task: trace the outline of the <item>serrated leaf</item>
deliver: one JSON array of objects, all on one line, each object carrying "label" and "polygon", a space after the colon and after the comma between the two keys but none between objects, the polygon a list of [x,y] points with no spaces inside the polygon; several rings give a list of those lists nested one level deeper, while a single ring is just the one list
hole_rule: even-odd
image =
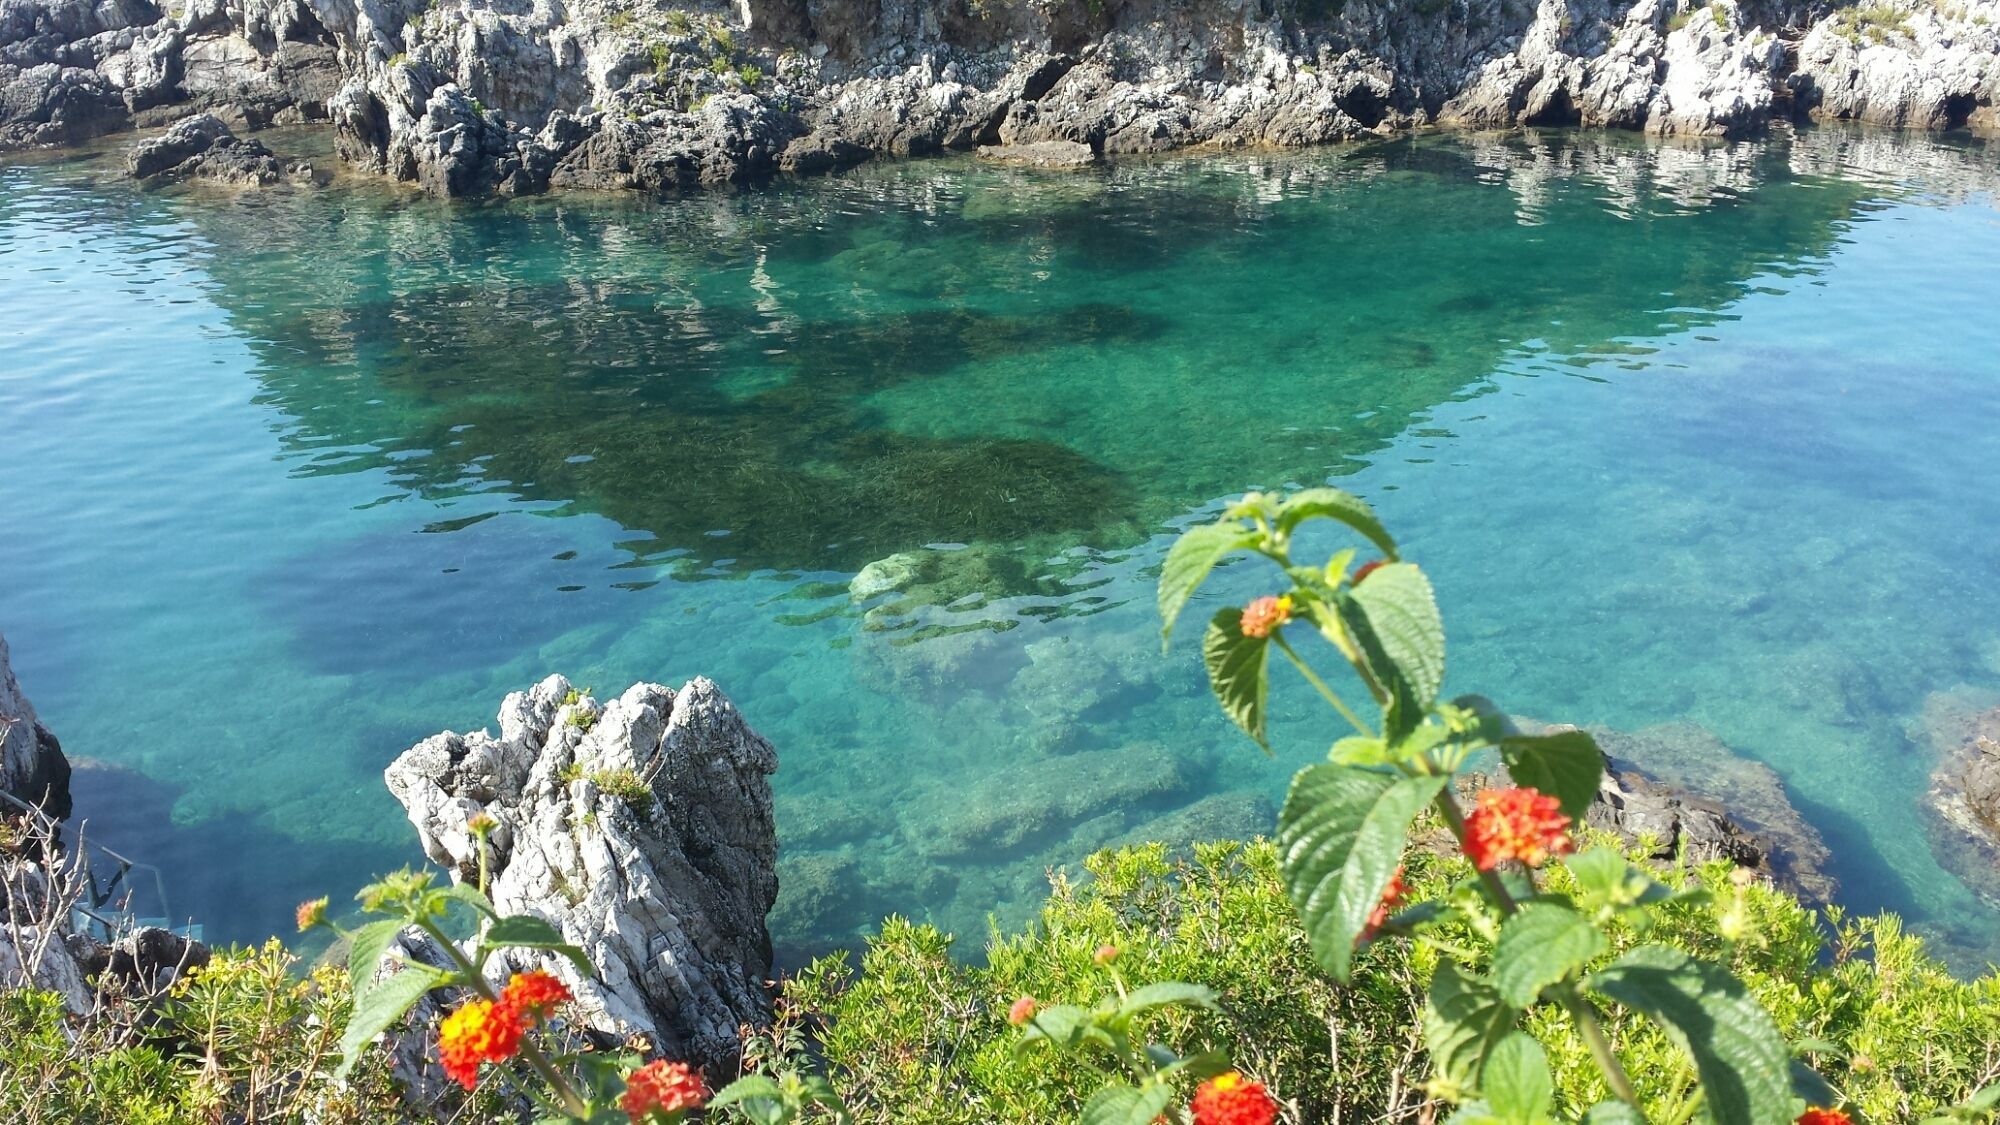
[{"label": "serrated leaf", "polygon": [[1339,980],[1347,980],[1354,946],[1401,860],[1413,818],[1440,793],[1447,780],[1444,776],[1405,777],[1334,765],[1314,765],[1298,772],[1280,815],[1277,846],[1288,893],[1304,924],[1317,959]]},{"label": "serrated leaf", "polygon": [[1487,697],[1475,694],[1457,696],[1451,701],[1452,705],[1471,715],[1477,721],[1472,732],[1477,739],[1494,744],[1519,733],[1511,717],[1495,705]]},{"label": "serrated leaf", "polygon": [[1586,732],[1578,730],[1536,736],[1516,735],[1501,740],[1500,749],[1509,774],[1517,785],[1530,787],[1557,798],[1565,814],[1580,822],[1598,791],[1604,771],[1604,758],[1593,737]]},{"label": "serrated leaf", "polygon": [[1361,534],[1382,551],[1389,561],[1399,558],[1396,544],[1367,503],[1351,493],[1330,486],[1303,490],[1288,497],[1281,504],[1274,528],[1279,534],[1288,536],[1303,522],[1317,518],[1330,518],[1345,524]]},{"label": "serrated leaf", "polygon": [[1265,728],[1268,691],[1268,661],[1269,639],[1245,636],[1241,629],[1242,609],[1227,606],[1215,614],[1204,636],[1203,656],[1213,692],[1226,715],[1261,746],[1268,750]]},{"label": "serrated leaf", "polygon": [[487,929],[480,942],[482,964],[486,952],[511,947],[543,949],[567,957],[585,977],[595,976],[595,969],[580,948],[567,942],[556,928],[541,918],[528,915],[512,915],[497,920]]},{"label": "serrated leaf", "polygon": [[1545,1052],[1539,1043],[1525,1033],[1515,1031],[1501,1038],[1488,1053],[1480,1078],[1480,1092],[1495,1114],[1511,1125],[1534,1125],[1548,1117],[1553,1108],[1554,1088]]},{"label": "serrated leaf", "polygon": [[1718,1125],[1754,1125],[1791,1119],[1790,1058],[1771,1018],[1740,981],[1721,966],[1697,960],[1681,951],[1656,944],[1635,948],[1586,979],[1586,988],[1645,1015],[1659,1025],[1693,1058],[1710,1114]]},{"label": "serrated leaf", "polygon": [[341,1039],[342,1059],[334,1077],[344,1080],[359,1060],[362,1052],[383,1032],[404,1016],[413,1005],[428,992],[452,981],[451,975],[427,965],[407,961],[402,968],[365,991],[355,994],[353,1008]]},{"label": "serrated leaf", "polygon": [[1590,920],[1570,907],[1549,901],[1527,903],[1503,924],[1494,951],[1491,973],[1496,990],[1509,1003],[1522,1010],[1534,1004],[1543,990],[1607,951],[1609,942]]},{"label": "serrated leaf", "polygon": [[1357,643],[1372,675],[1390,694],[1388,721],[1383,735],[1393,742],[1413,730],[1437,699],[1445,671],[1445,634],[1430,583],[1419,568],[1409,563],[1393,563],[1377,569],[1367,580],[1344,591],[1336,603],[1344,624]]},{"label": "serrated leaf", "polygon": [[1435,1071],[1449,1082],[1465,1089],[1477,1089],[1486,1058],[1501,1040],[1514,1033],[1518,1012],[1503,1000],[1488,981],[1468,975],[1453,962],[1441,962],[1433,975],[1422,1020],[1425,1041]]},{"label": "serrated leaf", "polygon": [[1171,1099],[1171,1090],[1157,1082],[1148,1082],[1140,1088],[1117,1082],[1103,1087],[1086,1102],[1081,1115],[1081,1125],[1149,1125],[1165,1111]]},{"label": "serrated leaf", "polygon": [[1217,1008],[1217,996],[1213,990],[1205,986],[1180,982],[1157,982],[1140,987],[1127,994],[1117,1007],[1116,1014],[1121,1017],[1129,1017],[1151,1009],[1177,1005],[1184,1005],[1208,1009]]},{"label": "serrated leaf", "polygon": [[350,938],[348,963],[351,990],[357,995],[365,991],[372,983],[386,949],[406,925],[403,920],[391,918],[368,923],[355,930]]},{"label": "serrated leaf", "polygon": [[1170,638],[1175,622],[1188,601],[1213,568],[1229,554],[1254,547],[1258,541],[1258,534],[1247,530],[1234,521],[1189,528],[1173,545],[1164,561],[1157,594],[1157,604],[1163,623],[1162,631],[1163,643]]}]

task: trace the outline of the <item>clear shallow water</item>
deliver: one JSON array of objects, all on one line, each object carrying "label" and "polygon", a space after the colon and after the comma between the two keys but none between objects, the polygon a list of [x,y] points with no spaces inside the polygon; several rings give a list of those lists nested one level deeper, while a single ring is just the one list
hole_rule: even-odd
[{"label": "clear shallow water", "polygon": [[[96,835],[168,866],[173,909],[234,940],[283,929],[294,901],[417,857],[379,769],[425,733],[487,725],[501,695],[555,670],[609,695],[634,680],[712,675],[780,749],[781,946],[803,956],[898,910],[977,937],[991,912],[1016,923],[1042,898],[1045,869],[1117,840],[1262,832],[1289,771],[1318,753],[1331,729],[1298,685],[1281,689],[1274,764],[1235,737],[1205,695],[1192,636],[1159,655],[1151,580],[1171,527],[1247,487],[1334,480],[1373,499],[1438,585],[1452,639],[1451,682],[1532,717],[1632,729],[1691,723],[1775,770],[1831,843],[1848,905],[1902,910],[1969,964],[1995,956],[1996,918],[1934,863],[1915,812],[1929,766],[1926,700],[2000,691],[2000,214],[1994,149],[1887,135],[1819,132],[1705,150],[1578,134],[1408,141],[1344,151],[1135,164],[1095,177],[1035,177],[937,161],[670,204],[575,198],[450,207],[362,185],[244,195],[138,192],[97,159],[0,165],[0,615],[24,684],[73,754],[111,764],[79,783]],[[1236,566],[1209,598],[1247,598],[1262,582]]]}]

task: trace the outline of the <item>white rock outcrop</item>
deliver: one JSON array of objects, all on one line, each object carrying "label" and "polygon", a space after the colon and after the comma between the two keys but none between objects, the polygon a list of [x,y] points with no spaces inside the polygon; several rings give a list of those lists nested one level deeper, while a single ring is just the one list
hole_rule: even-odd
[{"label": "white rock outcrop", "polygon": [[555,973],[571,986],[584,1019],[596,1031],[619,1040],[641,1034],[666,1055],[724,1069],[740,1054],[739,1028],[769,1021],[771,950],[765,918],[777,895],[776,840],[768,775],[776,770],[776,753],[712,682],[697,677],[679,690],[640,683],[602,707],[554,675],[501,704],[498,734],[437,734],[406,751],[385,772],[389,789],[406,808],[428,856],[463,880],[477,880],[480,861],[470,819],[484,813],[498,822],[490,837],[488,893],[501,914],[532,914],[551,923],[589,956],[598,974],[588,979],[566,960],[517,949],[493,958],[495,978],[536,966]]}]

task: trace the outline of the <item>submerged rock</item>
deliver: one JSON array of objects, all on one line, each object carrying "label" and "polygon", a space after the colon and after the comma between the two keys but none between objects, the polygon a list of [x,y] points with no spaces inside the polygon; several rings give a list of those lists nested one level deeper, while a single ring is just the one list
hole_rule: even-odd
[{"label": "submerged rock", "polygon": [[1987,693],[1962,692],[1933,695],[1924,708],[1923,728],[1937,759],[1923,803],[1924,824],[1939,865],[1956,875],[1985,900],[2000,907],[2000,698]]},{"label": "submerged rock", "polygon": [[1046,169],[1072,169],[1088,167],[1099,162],[1097,155],[1088,144],[1071,141],[1050,140],[1023,144],[1008,144],[979,147],[975,154],[979,159],[999,164]]},{"label": "submerged rock", "polygon": [[[1746,869],[1813,904],[1832,903],[1839,886],[1825,868],[1831,855],[1818,833],[1791,804],[1776,773],[1760,763],[1738,756],[1703,728],[1690,724],[1674,724],[1628,733],[1600,729],[1592,732],[1605,756],[1605,773],[1584,819],[1590,827],[1616,835],[1629,847],[1648,841],[1654,861],[1700,863],[1721,859]],[[1461,777],[1461,789],[1467,796],[1490,783],[1480,774]],[[1441,830],[1426,846],[1456,849]],[[1523,723],[1524,727],[1546,731],[1575,729]],[[1507,784],[1505,769],[1497,771],[1493,784]]]},{"label": "submerged rock", "polygon": [[637,684],[606,706],[576,694],[564,678],[553,676],[501,704],[498,738],[484,732],[434,735],[405,752],[386,771],[387,786],[407,811],[427,855],[462,880],[476,880],[480,861],[468,822],[483,812],[499,823],[490,836],[490,896],[501,913],[541,916],[587,953],[599,975],[586,980],[566,960],[517,949],[496,955],[490,969],[497,977],[538,966],[565,979],[590,1027],[617,1040],[643,1034],[659,1052],[723,1070],[736,1063],[742,1027],[768,1023],[771,946],[765,920],[777,894],[776,846],[769,776],[777,767],[775,752],[709,680],[697,678],[676,692],[655,684]]}]

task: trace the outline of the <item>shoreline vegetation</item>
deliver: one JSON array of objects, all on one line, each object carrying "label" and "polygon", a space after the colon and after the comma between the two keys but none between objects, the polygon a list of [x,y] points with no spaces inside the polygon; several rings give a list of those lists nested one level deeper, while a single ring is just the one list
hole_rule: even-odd
[{"label": "shoreline vegetation", "polygon": [[[403,871],[362,890],[359,912],[316,899],[299,907],[301,931],[332,927],[338,939],[314,967],[279,943],[216,952],[161,929],[73,927],[90,888],[60,825],[62,750],[6,675],[7,785],[22,798],[3,845],[8,925],[0,951],[0,1110],[19,1121],[680,1121],[694,1113],[759,1121],[1124,1121],[1264,1122],[1472,1120],[1926,1122],[1986,1121],[2000,1095],[2000,974],[1958,980],[1890,915],[1859,919],[1774,885],[1817,886],[1810,841],[1746,831],[1703,801],[1616,770],[1586,731],[1517,726],[1477,696],[1441,702],[1442,630],[1424,580],[1359,500],[1329,488],[1279,498],[1254,495],[1184,534],[1162,572],[1160,608],[1169,625],[1212,566],[1247,549],[1280,563],[1292,592],[1218,610],[1202,647],[1217,700],[1246,735],[1262,740],[1266,660],[1278,652],[1359,732],[1299,774],[1272,839],[1120,847],[1084,858],[1080,880],[1059,871],[1035,926],[989,935],[983,966],[955,960],[952,935],[891,916],[863,943],[768,982],[777,843],[768,781],[777,753],[705,679],[676,690],[643,683],[604,703],[555,676],[502,703],[498,736],[441,734],[414,746],[386,771],[430,858],[450,875]],[[1315,518],[1356,528],[1383,556],[1360,564],[1345,550],[1320,569],[1290,563],[1290,531]],[[1382,724],[1369,724],[1297,655],[1314,632],[1351,663]],[[1453,774],[1480,748],[1498,749],[1505,775]],[[1991,741],[1983,718],[1965,736],[1975,775]]]},{"label": "shoreline vegetation", "polygon": [[249,186],[316,181],[326,173],[234,135],[276,123],[328,122],[340,164],[443,196],[517,195],[576,189],[663,193],[839,170],[872,158],[977,151],[1002,162],[1054,169],[1177,149],[1293,148],[1421,130],[1581,125],[1700,140],[1745,137],[1783,120],[1851,121],[1927,130],[2000,128],[2000,0],[1921,0],[1825,6],[1774,0],[1652,0],[1629,8],[1599,0],[1527,5],[1498,0],[1329,4],[1306,0],[1242,7],[1215,0],[903,0],[885,5],[752,0],[733,6],[603,0],[523,11],[478,0],[397,0],[361,8],[332,2],[158,5],[151,0],[23,0],[0,18],[0,151],[78,144],[108,134],[180,124],[133,152],[132,174],[150,180],[197,178]]}]

